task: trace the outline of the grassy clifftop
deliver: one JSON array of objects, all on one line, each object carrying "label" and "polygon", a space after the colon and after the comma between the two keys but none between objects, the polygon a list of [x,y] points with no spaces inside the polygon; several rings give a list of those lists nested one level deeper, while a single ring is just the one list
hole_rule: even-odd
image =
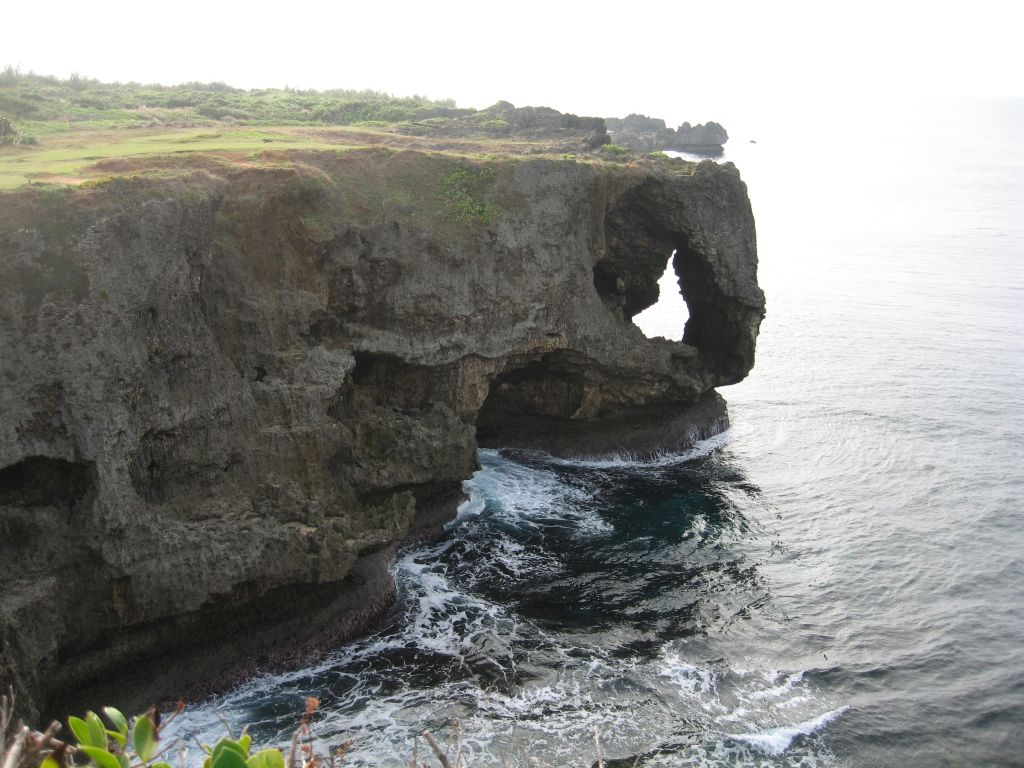
[{"label": "grassy clifftop", "polygon": [[[484,110],[458,109],[451,100],[434,101],[421,96],[401,98],[373,91],[240,90],[221,83],[189,83],[176,86],[112,84],[76,77],[64,80],[19,72],[9,67],[0,73],[0,118],[12,126],[5,143],[0,135],[0,192],[32,184],[73,185],[101,183],[111,178],[142,174],[171,175],[196,165],[278,166],[290,164],[296,154],[311,151],[341,152],[372,147],[418,150],[483,160],[510,157],[542,156],[593,162],[629,163],[637,159],[622,148],[609,146],[603,119],[564,114],[548,108],[521,107],[500,101]],[[676,172],[692,173],[691,164],[677,165]]]},{"label": "grassy clifftop", "polygon": [[197,127],[228,120],[253,125],[349,124],[370,121],[398,122],[464,114],[474,110],[457,110],[452,99],[436,101],[423,96],[399,97],[371,90],[339,90],[322,91],[286,89],[242,90],[220,83],[187,83],[173,86],[109,83],[73,76],[66,80],[20,72],[8,66],[0,75],[0,111],[25,125],[27,130],[43,135],[72,129],[93,128]]}]

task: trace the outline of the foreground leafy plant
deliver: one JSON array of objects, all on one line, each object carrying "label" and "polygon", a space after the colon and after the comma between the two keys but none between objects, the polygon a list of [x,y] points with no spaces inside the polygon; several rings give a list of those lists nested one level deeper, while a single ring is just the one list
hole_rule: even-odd
[{"label": "foreground leafy plant", "polygon": [[34,731],[24,724],[19,722],[16,728],[8,735],[14,711],[14,694],[12,686],[8,686],[6,695],[0,696],[0,767],[5,768],[34,768],[38,765],[44,765],[48,768],[59,768],[65,763],[67,754],[74,754],[74,748],[55,737],[61,726],[56,720],[43,732]]},{"label": "foreground leafy plant", "polygon": [[[43,732],[33,731],[21,723],[7,736],[14,709],[13,690],[9,688],[7,696],[0,696],[0,768],[72,768],[83,763],[81,756],[88,758],[88,765],[97,768],[174,768],[163,757],[173,749],[179,753],[178,768],[186,768],[186,751],[182,742],[162,739],[161,733],[185,708],[181,701],[173,714],[164,721],[155,707],[129,720],[119,709],[103,707],[103,718],[91,710],[82,717],[69,716],[68,725],[78,746],[56,739],[62,725],[55,721]],[[294,732],[287,758],[281,749],[272,747],[252,752],[253,739],[244,729],[237,739],[230,732],[213,746],[201,744],[204,753],[203,768],[341,768],[346,754],[352,747],[351,739],[334,748],[325,756],[317,753],[311,740],[311,721],[321,702],[309,697],[298,729]],[[461,724],[453,720],[453,740],[444,748],[427,729],[420,732],[441,768],[465,768]],[[414,740],[412,765],[428,768],[427,763],[420,760],[417,745]]]},{"label": "foreground leafy plant", "polygon": [[[130,726],[128,720],[117,708],[105,707],[103,711],[107,724],[94,711],[87,712],[84,719],[72,716],[68,718],[68,725],[78,743],[78,751],[86,755],[91,763],[101,768],[135,768],[142,765],[151,768],[172,768],[167,762],[158,759],[168,747],[161,748],[160,739],[161,722],[159,713],[154,709],[135,718]],[[44,760],[40,768],[63,768],[61,763],[51,756]],[[183,703],[167,722],[171,722],[183,707]]]},{"label": "foreground leafy plant", "polygon": [[[115,708],[105,707],[104,713],[111,727],[106,727],[98,715],[89,711],[84,718],[70,717],[67,722],[79,743],[78,750],[89,757],[91,763],[100,768],[172,768],[168,763],[160,759],[169,747],[161,747],[160,731],[182,710],[182,704],[173,716],[161,725],[158,711],[152,710],[136,717],[131,727],[123,714]],[[251,754],[252,737],[244,732],[239,738],[223,737],[211,748],[203,744],[206,755],[202,768],[285,768],[284,754],[278,748],[266,748]],[[48,757],[39,768],[63,768],[57,762]]]}]

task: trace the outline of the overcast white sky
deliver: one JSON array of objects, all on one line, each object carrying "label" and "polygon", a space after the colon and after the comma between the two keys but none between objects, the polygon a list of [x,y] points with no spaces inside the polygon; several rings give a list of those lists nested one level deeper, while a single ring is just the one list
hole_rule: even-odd
[{"label": "overcast white sky", "polygon": [[460,106],[485,106],[502,97],[517,104],[547,105],[584,114],[614,115],[637,111],[660,115],[671,123],[712,119],[725,105],[811,101],[826,97],[847,99],[958,96],[1024,96],[1024,3],[1019,0],[960,2],[746,2],[742,0],[601,3],[595,2],[407,2],[245,2],[64,0],[46,3],[8,2],[0,18],[0,62],[46,74],[80,74],[105,80],[173,83],[220,80],[239,87],[269,86],[374,88],[402,95],[415,93],[456,99]]}]

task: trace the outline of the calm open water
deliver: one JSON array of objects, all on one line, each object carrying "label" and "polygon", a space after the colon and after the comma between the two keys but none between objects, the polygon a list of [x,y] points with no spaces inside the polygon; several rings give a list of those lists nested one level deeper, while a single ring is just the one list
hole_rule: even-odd
[{"label": "calm open water", "polygon": [[[481,451],[481,469],[447,541],[408,553],[395,566],[401,594],[387,629],[332,653],[314,668],[258,679],[188,712],[180,726],[209,740],[223,729],[215,714],[252,725],[259,739],[286,741],[301,715],[306,695],[323,701],[313,730],[324,745],[355,739],[346,765],[409,765],[414,735],[425,726],[447,738],[457,717],[470,765],[591,765],[597,727],[605,757],[639,757],[638,766],[1024,766],[1024,255],[1024,101],[934,105],[874,119],[853,113],[799,123],[802,131],[733,121],[727,157],[738,164],[749,187],[758,224],[762,284],[770,302],[754,371],[745,383],[726,389],[733,428],[690,453],[653,462],[565,462],[534,455]],[[648,334],[680,337],[685,314],[681,299],[668,290],[654,313],[638,321]]]}]

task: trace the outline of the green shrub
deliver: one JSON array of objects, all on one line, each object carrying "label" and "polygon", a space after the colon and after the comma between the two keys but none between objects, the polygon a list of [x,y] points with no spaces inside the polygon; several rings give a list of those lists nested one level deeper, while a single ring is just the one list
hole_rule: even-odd
[{"label": "green shrub", "polygon": [[18,139],[19,133],[13,122],[9,119],[5,117],[0,117],[0,145],[8,145],[16,143]]},{"label": "green shrub", "polygon": [[[473,111],[455,109],[452,100],[432,101],[422,96],[400,98],[378,91],[337,89],[326,91],[283,89],[242,90],[220,83],[191,82],[173,86],[118,83],[111,84],[76,75],[64,80],[20,71],[9,66],[0,72],[0,111],[17,120],[30,119],[66,123],[101,121],[111,126],[163,120],[229,119],[254,124],[299,124],[318,123],[345,124],[368,120],[392,123],[404,120],[437,117],[453,117]],[[175,110],[174,114],[162,114],[159,110]]]},{"label": "green shrub", "polygon": [[15,85],[22,77],[20,70],[12,65],[8,64],[4,68],[0,73],[0,87]]},{"label": "green shrub", "polygon": [[458,164],[443,178],[441,194],[445,218],[465,226],[476,224],[488,224],[495,219],[500,212],[499,208],[484,197],[484,192],[495,182],[496,174],[494,168],[487,166],[480,167],[464,164]]}]

